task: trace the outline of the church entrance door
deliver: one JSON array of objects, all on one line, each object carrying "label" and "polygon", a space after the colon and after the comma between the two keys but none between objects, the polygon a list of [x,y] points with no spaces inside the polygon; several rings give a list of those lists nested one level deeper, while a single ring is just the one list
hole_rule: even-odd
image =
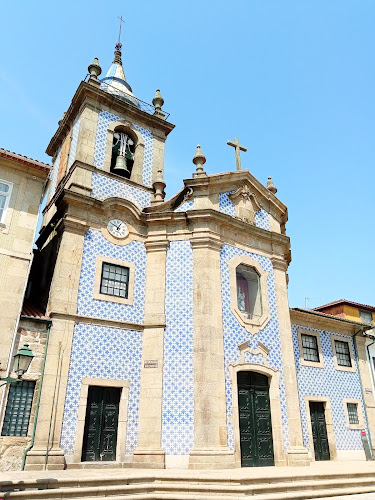
[{"label": "church entrance door", "polygon": [[254,372],[245,371],[237,373],[239,414],[240,439],[241,455],[241,465],[245,467],[274,465],[274,458],[272,432],[269,390],[268,377]]},{"label": "church entrance door", "polygon": [[90,386],[88,390],[88,395],[82,453],[82,461],[114,461],[116,457],[117,431],[118,423],[119,404],[121,389],[117,388]]},{"label": "church entrance door", "polygon": [[310,402],[310,411],[312,430],[313,441],[316,461],[330,460],[329,444],[328,439],[325,417],[325,411],[323,402]]}]

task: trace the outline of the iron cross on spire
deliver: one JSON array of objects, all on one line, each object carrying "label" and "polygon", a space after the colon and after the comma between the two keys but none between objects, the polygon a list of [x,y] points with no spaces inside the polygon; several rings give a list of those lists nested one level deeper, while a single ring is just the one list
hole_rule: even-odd
[{"label": "iron cross on spire", "polygon": [[121,35],[122,25],[125,21],[123,20],[122,15],[117,17],[120,19],[119,35],[118,39],[118,43],[116,45],[116,50],[117,50],[121,51],[122,45],[120,39],[121,41]]},{"label": "iron cross on spire", "polygon": [[240,146],[238,137],[237,139],[236,137],[234,140],[234,142],[228,141],[227,144],[235,148],[236,162],[236,167],[238,171],[241,170],[241,164],[240,151],[242,151],[246,152],[247,150],[247,148]]}]

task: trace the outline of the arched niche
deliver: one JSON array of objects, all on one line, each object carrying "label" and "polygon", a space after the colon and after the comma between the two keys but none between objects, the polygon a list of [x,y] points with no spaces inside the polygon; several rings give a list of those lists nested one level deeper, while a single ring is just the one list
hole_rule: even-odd
[{"label": "arched niche", "polygon": [[143,184],[143,167],[144,143],[142,135],[134,128],[130,122],[124,121],[112,121],[107,130],[108,134],[107,137],[106,150],[104,164],[104,170],[111,173],[111,165],[114,139],[114,135],[116,132],[120,132],[124,133],[130,137],[134,144],[134,161],[131,172],[130,180],[139,184]]}]

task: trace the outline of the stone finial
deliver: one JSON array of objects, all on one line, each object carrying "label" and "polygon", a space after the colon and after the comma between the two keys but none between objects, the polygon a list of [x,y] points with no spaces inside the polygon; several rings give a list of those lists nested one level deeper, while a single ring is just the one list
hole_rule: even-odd
[{"label": "stone finial", "polygon": [[274,184],[271,178],[272,177],[268,177],[267,185],[266,186],[268,190],[274,194],[278,193],[277,192],[277,189]]},{"label": "stone finial", "polygon": [[151,203],[152,205],[161,203],[164,201],[165,195],[164,188],[165,190],[166,185],[163,179],[163,173],[161,169],[158,169],[155,181],[153,184],[154,192],[153,199]]},{"label": "stone finial", "polygon": [[195,154],[192,161],[196,166],[196,173],[193,174],[193,177],[206,175],[206,173],[203,168],[203,164],[207,163],[206,162],[206,158],[203,153],[199,144],[198,143]]},{"label": "stone finial", "polygon": [[157,89],[154,97],[152,101],[152,103],[155,108],[154,115],[156,115],[160,117],[164,117],[165,116],[161,109],[164,104],[164,100],[160,92],[160,89]]},{"label": "stone finial", "polygon": [[90,78],[97,79],[97,78],[101,73],[102,72],[101,68],[99,64],[98,58],[95,58],[92,63],[88,66],[88,70],[90,74]]},{"label": "stone finial", "polygon": [[63,114],[61,118],[58,122],[59,128],[62,123],[65,117],[66,113],[67,112],[63,112]]}]

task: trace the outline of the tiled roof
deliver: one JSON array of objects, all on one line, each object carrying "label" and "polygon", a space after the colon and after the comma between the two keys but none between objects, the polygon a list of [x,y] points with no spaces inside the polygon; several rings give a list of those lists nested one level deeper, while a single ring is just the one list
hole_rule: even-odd
[{"label": "tiled roof", "polygon": [[371,311],[375,311],[375,306],[374,306],[363,304],[358,303],[344,299],[341,299],[313,308],[313,310],[318,311],[336,305],[343,305],[345,304],[353,306],[362,309],[367,309]]},{"label": "tiled roof", "polygon": [[45,163],[33,159],[2,148],[0,148],[0,157],[11,159],[18,162],[23,164],[29,166],[42,170],[46,172],[49,172],[52,167],[49,165]]},{"label": "tiled roof", "polygon": [[41,308],[38,307],[33,304],[26,299],[25,300],[22,307],[21,316],[26,316],[26,317],[42,319],[50,320],[49,316],[45,316]]}]

